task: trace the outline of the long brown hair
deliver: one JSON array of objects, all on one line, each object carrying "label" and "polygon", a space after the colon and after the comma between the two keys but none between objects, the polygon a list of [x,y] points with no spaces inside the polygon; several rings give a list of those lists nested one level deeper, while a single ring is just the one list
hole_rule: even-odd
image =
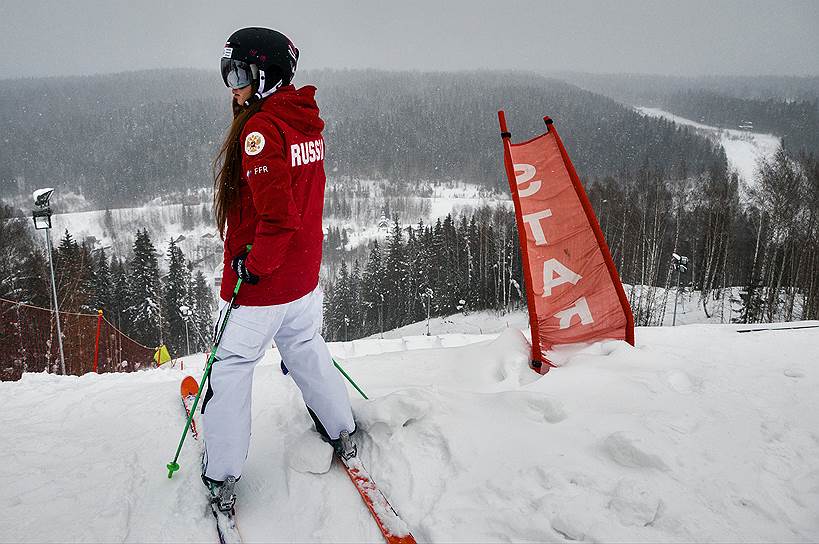
[{"label": "long brown hair", "polygon": [[240,106],[232,99],[233,119],[221,148],[213,163],[214,187],[214,196],[213,209],[220,235],[224,240],[228,211],[235,202],[241,177],[241,146],[240,137],[246,123],[252,115],[260,110],[263,100],[256,100],[248,106]]}]

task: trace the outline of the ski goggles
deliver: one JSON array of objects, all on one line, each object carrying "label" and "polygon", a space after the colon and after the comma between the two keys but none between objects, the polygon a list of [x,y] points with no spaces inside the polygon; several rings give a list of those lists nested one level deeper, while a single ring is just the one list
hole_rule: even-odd
[{"label": "ski goggles", "polygon": [[254,65],[242,61],[226,58],[221,58],[221,72],[225,85],[233,89],[238,89],[246,87],[251,84],[258,76],[258,68]]}]

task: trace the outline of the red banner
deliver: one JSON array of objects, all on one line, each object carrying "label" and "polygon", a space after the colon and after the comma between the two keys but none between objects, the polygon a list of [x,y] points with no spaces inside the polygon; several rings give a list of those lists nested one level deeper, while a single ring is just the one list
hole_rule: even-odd
[{"label": "red banner", "polygon": [[551,119],[544,118],[548,132],[529,141],[513,145],[501,110],[499,117],[504,145],[505,166],[514,202],[522,252],[532,335],[532,365],[544,372],[550,367],[544,353],[556,345],[590,342],[606,339],[621,339],[633,344],[634,327],[632,313],[594,212]]}]

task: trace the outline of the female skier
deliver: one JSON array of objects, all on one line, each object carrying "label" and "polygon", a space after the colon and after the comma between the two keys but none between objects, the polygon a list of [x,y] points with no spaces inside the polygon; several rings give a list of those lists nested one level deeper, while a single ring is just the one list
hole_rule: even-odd
[{"label": "female skier", "polygon": [[205,452],[203,479],[220,509],[230,511],[236,498],[232,486],[240,476],[248,451],[251,428],[251,392],[254,367],[274,341],[302,395],[318,431],[334,446],[340,455],[355,456],[355,447],[349,436],[355,429],[348,393],[320,333],[322,317],[322,296],[318,284],[323,239],[322,218],[325,183],[323,125],[314,97],[315,87],[307,86],[297,89],[291,83],[300,53],[290,40],[279,32],[264,28],[244,28],[230,35],[220,64],[224,84],[232,90],[233,119],[215,164],[214,213],[224,244],[224,270],[221,287],[220,323],[239,277],[243,281],[216,355],[202,409],[205,433]]}]

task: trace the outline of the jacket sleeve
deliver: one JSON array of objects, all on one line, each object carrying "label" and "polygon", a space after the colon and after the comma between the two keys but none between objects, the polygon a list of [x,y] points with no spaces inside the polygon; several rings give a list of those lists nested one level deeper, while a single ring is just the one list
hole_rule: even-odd
[{"label": "jacket sleeve", "polygon": [[293,235],[301,226],[301,218],[293,197],[292,184],[289,165],[286,161],[283,138],[277,127],[255,116],[248,121],[242,134],[242,166],[259,219],[256,229],[251,252],[245,264],[251,272],[261,276],[269,275],[282,264],[287,247]]}]

